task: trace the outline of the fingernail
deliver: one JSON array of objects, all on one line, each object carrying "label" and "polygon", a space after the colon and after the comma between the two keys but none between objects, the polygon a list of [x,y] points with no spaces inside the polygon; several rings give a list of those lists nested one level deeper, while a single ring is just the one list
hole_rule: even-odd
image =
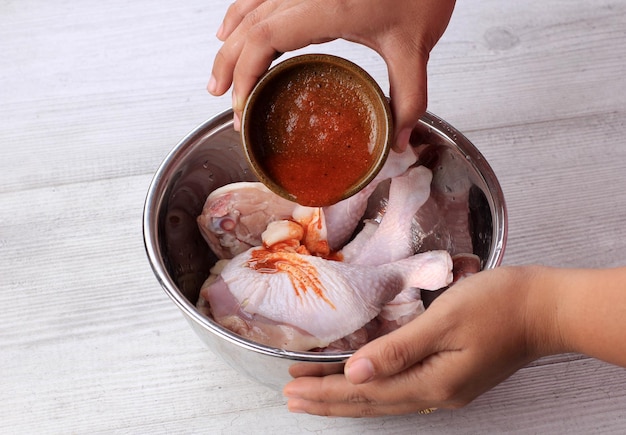
[{"label": "fingernail", "polygon": [[235,131],[240,131],[241,123],[239,114],[236,112],[234,112],[233,117],[233,127]]},{"label": "fingernail", "polygon": [[222,38],[222,34],[224,30],[224,27],[223,22],[219,27],[216,33],[216,37],[221,40]]},{"label": "fingernail", "polygon": [[232,95],[232,107],[234,111],[237,111],[241,109],[239,106],[239,102],[237,98],[237,96],[234,89],[233,88]]},{"label": "fingernail", "polygon": [[304,402],[300,400],[295,399],[290,399],[287,403],[287,407],[289,412],[294,413],[306,413],[305,409],[304,408]]},{"label": "fingernail", "polygon": [[217,87],[217,82],[215,77],[213,76],[215,75],[211,75],[207,86],[207,90],[212,94],[215,94]]},{"label": "fingernail", "polygon": [[234,124],[233,127],[236,131],[239,131],[240,129],[241,122],[239,113],[240,111],[239,102],[236,95],[235,91],[233,89],[232,96],[232,106],[234,114],[233,117]]},{"label": "fingernail", "polygon": [[294,388],[289,384],[283,388],[283,395],[287,398],[291,399],[295,399],[300,398],[300,394],[299,394],[297,389]]},{"label": "fingernail", "polygon": [[374,368],[372,362],[366,358],[358,359],[348,366],[346,365],[345,374],[349,382],[353,384],[358,384],[365,383],[369,381],[373,378],[374,374]]},{"label": "fingernail", "polygon": [[403,151],[407,148],[410,138],[411,132],[412,134],[412,129],[409,128],[405,128],[399,132],[396,138],[395,144],[395,148],[399,151]]}]

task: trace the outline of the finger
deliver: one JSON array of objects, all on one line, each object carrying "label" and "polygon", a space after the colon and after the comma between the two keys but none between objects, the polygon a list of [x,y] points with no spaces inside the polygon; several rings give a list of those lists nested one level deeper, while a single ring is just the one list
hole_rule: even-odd
[{"label": "finger", "polygon": [[[282,53],[302,48],[311,44],[316,44],[331,41],[341,36],[339,24],[327,12],[313,11],[317,7],[317,2],[306,1],[302,2],[297,1],[281,8],[255,25],[249,28],[245,42],[241,50],[233,75],[233,90],[236,96],[235,111],[241,111],[250,92],[262,74],[267,70],[277,53]],[[309,19],[314,13],[318,17],[317,21]]]},{"label": "finger", "polygon": [[400,415],[416,413],[429,408],[427,405],[419,405],[415,403],[407,402],[390,405],[385,405],[365,403],[333,403],[309,401],[302,399],[292,398],[287,401],[288,411],[296,413],[305,413],[313,415],[343,417],[376,417],[392,415]]},{"label": "finger", "polygon": [[233,72],[237,63],[240,59],[242,50],[250,28],[254,26],[280,6],[279,2],[269,1],[263,2],[255,9],[246,14],[239,25],[235,28],[218,51],[215,57],[212,69],[211,77],[207,86],[207,90],[214,95],[222,95],[229,89],[233,81]]},{"label": "finger", "polygon": [[357,385],[350,383],[345,376],[339,374],[320,377],[304,377],[295,379],[285,386],[283,393],[290,398],[297,398],[310,401],[334,403],[364,403],[393,405],[397,403],[415,402],[420,406],[426,402],[441,405],[432,387],[437,385],[432,381],[439,377],[434,374],[438,370],[445,369],[445,365],[441,365],[442,358],[435,358],[431,360],[426,360],[424,364],[418,364],[403,372],[393,376],[377,379],[369,383]]},{"label": "finger", "polygon": [[303,363],[296,363],[291,365],[288,370],[290,375],[294,378],[303,377],[316,377],[327,376],[327,375],[343,373],[344,363],[319,364]]},{"label": "finger", "polygon": [[226,40],[249,13],[255,9],[266,0],[237,0],[229,6],[216,36],[222,41]]},{"label": "finger", "polygon": [[367,344],[357,351],[346,363],[344,371],[347,379],[354,384],[360,384],[380,378],[388,377],[399,373],[423,361],[429,356],[434,354],[439,350],[441,331],[436,330],[436,317],[431,322],[431,316],[426,312],[408,324]]},{"label": "finger", "polygon": [[284,393],[288,398],[288,409],[293,412],[304,412],[318,415],[359,417],[364,416],[395,415],[416,412],[422,409],[434,406],[434,402],[429,402],[427,398],[421,399],[415,389],[415,381],[401,377],[394,379],[388,379],[365,385],[353,385],[346,381],[345,376],[335,375],[321,378],[300,378],[290,383],[285,386]]},{"label": "finger", "polygon": [[[319,378],[309,377],[299,378],[287,384],[282,392],[288,399],[288,408],[294,412],[304,412],[321,415],[352,416],[403,414],[416,412],[428,408],[461,408],[514,372],[512,371],[494,377],[492,371],[483,369],[484,360],[463,351],[452,351],[434,355],[402,373],[391,377],[378,379],[366,384],[353,385],[344,376],[335,375]],[[489,382],[484,382],[485,376]]]},{"label": "finger", "polygon": [[394,51],[384,57],[388,67],[390,86],[390,97],[395,126],[394,150],[402,151],[407,148],[411,132],[427,109],[427,69],[428,53],[418,50],[413,56]]}]

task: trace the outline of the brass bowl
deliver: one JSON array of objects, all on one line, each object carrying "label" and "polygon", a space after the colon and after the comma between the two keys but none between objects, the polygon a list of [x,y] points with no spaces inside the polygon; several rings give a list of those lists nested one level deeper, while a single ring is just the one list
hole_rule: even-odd
[{"label": "brass bowl", "polygon": [[284,198],[309,206],[331,205],[357,193],[375,177],[385,162],[392,142],[393,126],[390,105],[382,90],[371,76],[359,66],[343,58],[324,54],[307,54],[290,58],[276,65],[260,78],[246,102],[241,121],[241,135],[245,154],[254,173],[268,188]]}]

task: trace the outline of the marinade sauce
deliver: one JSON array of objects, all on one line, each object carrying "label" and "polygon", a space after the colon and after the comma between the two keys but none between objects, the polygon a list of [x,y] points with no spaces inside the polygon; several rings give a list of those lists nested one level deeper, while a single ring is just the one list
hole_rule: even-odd
[{"label": "marinade sauce", "polygon": [[376,126],[373,107],[366,99],[367,92],[362,89],[362,84],[349,72],[331,64],[291,68],[272,83],[259,95],[253,116],[254,124],[250,131],[256,159],[271,178],[275,182],[292,195],[300,205],[319,206],[332,204],[342,199],[344,194],[364,177],[373,163],[376,134]]}]

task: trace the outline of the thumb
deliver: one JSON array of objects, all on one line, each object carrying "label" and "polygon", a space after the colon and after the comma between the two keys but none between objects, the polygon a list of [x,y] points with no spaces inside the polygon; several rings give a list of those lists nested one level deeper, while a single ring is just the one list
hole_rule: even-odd
[{"label": "thumb", "polygon": [[377,378],[389,377],[401,372],[421,361],[435,352],[438,334],[433,328],[429,328],[423,320],[424,314],[404,326],[367,344],[357,351],[346,363],[344,373],[348,381],[353,384],[359,384],[368,382]]},{"label": "thumb", "polygon": [[409,55],[405,52],[390,55],[385,59],[388,69],[390,88],[390,98],[394,121],[394,150],[401,151],[406,149],[412,131],[427,108],[427,70],[428,52],[421,51],[414,55]]}]

